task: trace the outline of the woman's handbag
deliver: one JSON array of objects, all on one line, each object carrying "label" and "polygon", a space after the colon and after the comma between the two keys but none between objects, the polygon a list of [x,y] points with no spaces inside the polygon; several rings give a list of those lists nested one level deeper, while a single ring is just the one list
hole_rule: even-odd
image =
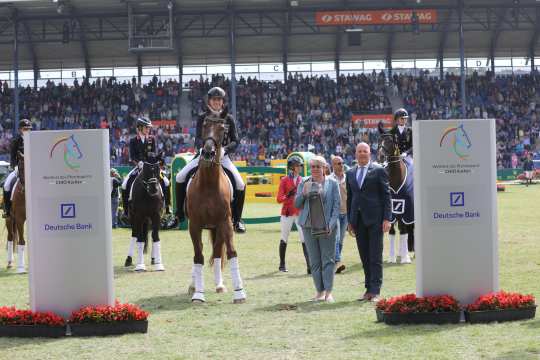
[{"label": "woman's handbag", "polygon": [[311,228],[311,234],[314,236],[326,235],[329,233],[327,220],[326,220],[324,211],[322,195],[322,184],[311,181],[311,188],[308,194],[308,202],[310,218]]}]

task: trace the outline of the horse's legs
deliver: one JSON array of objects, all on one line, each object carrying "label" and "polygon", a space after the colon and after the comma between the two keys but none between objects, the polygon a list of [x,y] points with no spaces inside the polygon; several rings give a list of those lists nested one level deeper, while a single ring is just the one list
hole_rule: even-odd
[{"label": "horse's legs", "polygon": [[161,243],[159,237],[160,218],[159,214],[155,214],[152,218],[152,258],[154,261],[154,271],[164,271],[165,269],[162,263],[161,252]]},{"label": "horse's legs", "polygon": [[25,264],[25,251],[24,228],[24,220],[18,218],[15,223],[17,230],[18,237],[17,256],[17,273],[22,274],[26,273]]},{"label": "horse's legs", "polygon": [[146,271],[146,268],[144,260],[144,248],[145,246],[143,230],[144,229],[142,221],[144,220],[134,214],[131,214],[132,221],[132,225],[135,229],[135,233],[137,238],[137,246],[138,250],[137,263],[134,271]]},{"label": "horse's legs", "polygon": [[399,220],[398,227],[399,227],[400,235],[400,263],[403,264],[407,264],[411,263],[411,260],[409,255],[408,244],[408,227],[401,221],[403,220]]},{"label": "horse's legs", "polygon": [[12,268],[12,264],[14,260],[13,251],[14,247],[13,238],[13,232],[12,225],[13,227],[12,219],[11,217],[7,217],[5,223],[7,231],[7,269],[8,269]]},{"label": "horse's legs", "polygon": [[388,237],[389,239],[389,258],[388,262],[391,263],[396,263],[395,244],[395,239],[396,235],[394,223],[392,223],[390,228]]},{"label": "horse's legs", "polygon": [[213,248],[212,261],[216,291],[218,293],[222,293],[227,291],[227,290],[223,283],[222,270],[222,265],[224,260],[222,258],[223,249],[224,245],[221,237],[218,237],[216,229],[211,229],[210,232],[211,241]]},{"label": "horse's legs", "polygon": [[408,250],[412,252],[414,252],[414,223],[407,225],[408,241]]},{"label": "horse's legs", "polygon": [[127,255],[124,266],[128,267],[132,266],[133,262],[134,250],[137,240],[137,236],[135,227],[133,225],[131,228],[131,238],[129,246]]},{"label": "horse's legs", "polygon": [[231,275],[234,292],[233,293],[233,303],[244,303],[246,299],[246,293],[243,288],[243,282],[240,273],[238,260],[237,253],[234,247],[233,240],[233,230],[231,221],[225,221],[220,224],[217,230],[218,236],[222,238],[225,243],[227,253],[227,257],[230,263]]},{"label": "horse's legs", "polygon": [[202,237],[202,229],[198,227],[191,221],[189,224],[189,230],[193,245],[194,249],[194,262],[192,270],[192,279],[194,287],[194,292],[192,296],[192,303],[198,303],[205,302],[204,291],[203,267],[204,261]]}]

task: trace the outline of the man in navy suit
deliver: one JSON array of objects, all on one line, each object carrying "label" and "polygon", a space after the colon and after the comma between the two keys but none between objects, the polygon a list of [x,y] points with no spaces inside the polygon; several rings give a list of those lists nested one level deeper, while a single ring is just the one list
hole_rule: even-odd
[{"label": "man in navy suit", "polygon": [[356,240],[365,275],[365,283],[366,293],[358,300],[363,301],[378,301],[383,278],[382,269],[383,233],[389,231],[391,215],[391,201],[388,176],[385,170],[379,165],[371,162],[370,146],[363,142],[356,146],[356,158],[358,165],[346,172],[347,202],[347,214],[349,222],[349,232],[356,236]]}]

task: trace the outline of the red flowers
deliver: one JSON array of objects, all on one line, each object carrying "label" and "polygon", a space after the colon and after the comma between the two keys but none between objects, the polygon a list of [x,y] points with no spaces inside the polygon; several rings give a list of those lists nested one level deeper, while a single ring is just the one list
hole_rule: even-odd
[{"label": "red flowers", "polygon": [[529,308],[535,306],[535,299],[533,295],[525,295],[517,293],[511,293],[500,291],[501,292],[492,293],[480,296],[474,303],[467,306],[466,311],[482,311],[489,310],[512,309],[516,309]]},{"label": "red flowers", "polygon": [[69,320],[70,323],[101,323],[127,321],[139,321],[146,320],[149,314],[136,305],[130,304],[120,304],[117,300],[114,306],[108,306],[104,305],[100,306],[87,306],[73,312]]},{"label": "red flowers", "polygon": [[51,312],[33,312],[30,310],[19,310],[14,307],[0,307],[0,325],[43,325],[59,327],[64,326],[65,322],[63,318]]},{"label": "red flowers", "polygon": [[414,294],[408,294],[380,300],[376,305],[377,309],[386,313],[411,313],[456,312],[460,311],[460,307],[458,301],[453,297],[449,295],[418,297]]}]

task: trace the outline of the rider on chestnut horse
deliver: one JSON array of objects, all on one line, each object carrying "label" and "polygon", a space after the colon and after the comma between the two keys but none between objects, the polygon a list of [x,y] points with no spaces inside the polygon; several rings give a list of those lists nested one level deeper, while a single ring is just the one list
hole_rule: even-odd
[{"label": "rider on chestnut horse", "polygon": [[[234,185],[234,193],[232,205],[232,212],[234,231],[241,233],[245,232],[245,226],[241,220],[245,197],[245,185],[241,176],[237,169],[230,159],[228,155],[234,152],[239,142],[236,125],[232,116],[224,105],[226,94],[224,90],[219,87],[214,87],[207,92],[208,99],[207,108],[205,112],[199,116],[197,124],[195,145],[198,150],[203,146],[202,131],[204,120],[209,116],[215,116],[224,119],[226,128],[223,143],[224,155],[221,161],[222,166]],[[195,172],[199,164],[199,152],[195,158],[182,169],[176,176],[176,215],[180,221],[185,221],[184,205],[187,183],[191,174]]]}]

